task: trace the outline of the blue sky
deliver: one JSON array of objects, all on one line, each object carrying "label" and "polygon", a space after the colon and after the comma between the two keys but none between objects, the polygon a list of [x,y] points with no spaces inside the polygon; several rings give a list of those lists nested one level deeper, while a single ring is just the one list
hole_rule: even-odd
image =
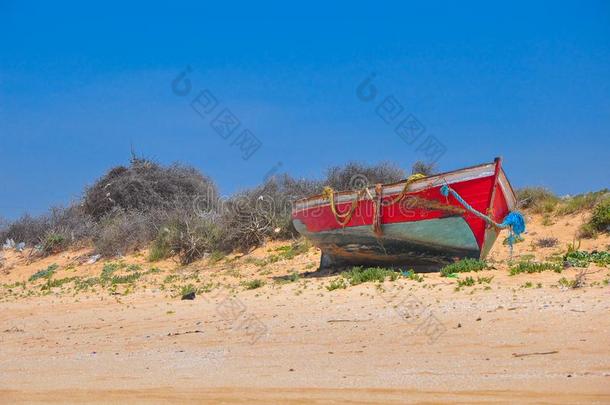
[{"label": "blue sky", "polygon": [[[506,170],[514,186],[544,185],[562,194],[596,190],[610,185],[610,2],[471,2],[467,4],[431,2],[303,2],[300,6],[284,2],[174,2],[164,5],[146,1],[138,5],[109,1],[93,5],[82,2],[21,2],[0,0],[0,216],[14,218],[24,212],[41,213],[54,204],[68,203],[111,166],[128,162],[131,144],[142,155],[167,163],[179,161],[192,165],[214,178],[225,195],[259,183],[274,165],[298,177],[319,177],[326,167],[354,160],[369,162],[388,160],[409,168],[413,161],[427,158],[417,143],[407,144],[375,111],[389,95],[403,107],[397,121],[410,114],[426,128],[419,140],[432,136],[447,150],[437,161],[443,171],[488,161],[499,155],[504,156]],[[219,102],[214,114],[227,107],[242,124],[226,141],[209,125],[214,116],[202,118],[188,104],[206,88]],[[246,161],[234,138],[246,128],[262,143],[259,149]],[[376,99],[365,103],[357,97],[356,88],[370,74],[375,72]],[[172,90],[172,80],[189,65],[190,95],[178,96]]]}]

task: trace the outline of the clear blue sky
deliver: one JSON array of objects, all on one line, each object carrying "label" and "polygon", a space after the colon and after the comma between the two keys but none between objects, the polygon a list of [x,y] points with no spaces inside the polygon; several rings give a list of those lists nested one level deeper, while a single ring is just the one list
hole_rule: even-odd
[{"label": "clear blue sky", "polygon": [[[51,205],[69,202],[111,166],[128,162],[131,143],[139,153],[166,163],[178,161],[193,165],[214,178],[224,194],[257,184],[273,166],[282,161],[281,170],[300,177],[320,176],[325,167],[353,160],[371,162],[389,160],[408,168],[414,160],[425,158],[415,145],[408,145],[374,112],[378,103],[391,94],[404,107],[403,115],[413,114],[448,150],[437,163],[446,171],[504,156],[507,173],[515,186],[544,185],[562,194],[594,190],[610,185],[610,3],[602,1],[580,2],[481,2],[465,4],[456,2],[302,2],[299,6],[285,2],[172,2],[163,6],[151,1],[129,6],[126,2],[33,2],[0,0],[0,216],[14,218],[24,212],[41,213]],[[248,160],[243,160],[238,146],[218,135],[189,105],[190,99],[206,88],[219,100],[216,112],[227,108],[260,140],[263,146]],[[356,97],[356,87],[372,72],[376,73],[377,98],[367,104]],[[172,80],[187,66],[191,66],[191,95],[180,97],[172,92]]]}]

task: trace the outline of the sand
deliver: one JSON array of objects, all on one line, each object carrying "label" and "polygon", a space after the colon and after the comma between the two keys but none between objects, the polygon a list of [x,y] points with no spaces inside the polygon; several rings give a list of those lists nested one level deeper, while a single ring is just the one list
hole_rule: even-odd
[{"label": "sand", "polygon": [[[490,257],[496,268],[470,274],[474,277],[495,277],[489,282],[456,290],[456,280],[425,273],[423,283],[403,278],[379,284],[367,283],[331,291],[326,288],[338,275],[303,274],[314,269],[320,254],[313,248],[306,254],[262,266],[255,261],[270,256],[281,243],[274,242],[244,257],[212,264],[205,260],[183,268],[170,260],[155,264],[162,272],[144,277],[133,291],[100,289],[76,292],[68,285],[41,296],[38,286],[4,288],[0,290],[0,403],[51,402],[256,403],[346,403],[357,404],[425,402],[490,403],[610,403],[610,287],[603,282],[609,278],[610,269],[589,265],[584,288],[560,288],[559,278],[574,279],[581,269],[509,276],[506,263],[507,248],[497,243]],[[0,279],[3,284],[26,280],[30,275],[54,262],[60,265],[61,276],[99,275],[103,263],[77,264],[91,252],[85,248],[28,263],[25,255],[6,251]],[[539,260],[566,249],[583,217],[562,217],[552,226],[542,226],[538,217],[531,218],[527,241],[516,246],[514,256],[533,255]],[[197,280],[199,285],[210,284],[217,286],[191,301],[176,298],[180,285]],[[581,249],[608,249],[610,239],[606,236],[582,242]],[[544,236],[559,238],[558,247],[533,248],[531,243]],[[246,290],[244,281],[260,278],[267,283],[261,288]],[[123,259],[150,268],[144,253]],[[296,272],[303,275],[295,282],[277,282],[278,278]],[[179,281],[163,283],[168,274],[176,274]],[[37,294],[25,296],[30,289]]]}]

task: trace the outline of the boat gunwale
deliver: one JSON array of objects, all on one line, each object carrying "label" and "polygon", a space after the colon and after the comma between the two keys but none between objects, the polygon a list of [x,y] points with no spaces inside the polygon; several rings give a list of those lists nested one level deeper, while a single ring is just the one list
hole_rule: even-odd
[{"label": "boat gunwale", "polygon": [[[435,175],[415,180],[410,183],[415,184],[424,181],[436,180],[445,176],[458,174],[458,173],[481,168],[495,166],[495,161],[466,167],[455,170],[443,172]],[[308,205],[307,203],[317,200],[324,199],[323,194],[317,194],[315,195],[295,200],[293,208],[293,213],[307,209],[312,208],[311,206],[307,207],[297,208],[298,205]],[[500,171],[506,180],[512,199],[516,203],[516,196],[514,190],[502,167]],[[403,184],[409,179],[404,179],[399,181],[388,183],[383,183],[381,187],[386,188],[392,187]],[[335,192],[335,198],[337,198],[353,194],[358,191],[353,190],[346,190],[342,191]],[[375,187],[370,185],[367,189],[372,189]],[[509,196],[504,195],[506,199],[509,200]]]}]

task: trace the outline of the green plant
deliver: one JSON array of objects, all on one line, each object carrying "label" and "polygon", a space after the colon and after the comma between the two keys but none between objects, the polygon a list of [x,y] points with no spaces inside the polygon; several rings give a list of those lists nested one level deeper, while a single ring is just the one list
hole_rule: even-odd
[{"label": "green plant", "polygon": [[306,240],[302,240],[297,242],[290,245],[282,246],[275,249],[276,252],[278,252],[278,256],[283,259],[291,259],[297,256],[308,252],[312,245]]},{"label": "green plant", "polygon": [[244,283],[245,288],[248,290],[256,289],[261,287],[265,284],[262,280],[258,279],[253,279],[255,280],[251,280]]},{"label": "green plant", "polygon": [[477,277],[477,283],[480,284],[484,284],[482,283],[489,284],[493,280],[494,276],[490,276],[488,277]]},{"label": "green plant", "polygon": [[510,267],[509,274],[512,276],[522,273],[539,273],[543,271],[547,271],[551,270],[555,272],[560,273],[563,268],[560,264],[556,263],[544,262],[522,261],[515,264]]},{"label": "green plant", "polygon": [[220,261],[224,258],[226,257],[226,253],[218,250],[213,250],[210,254],[208,259],[210,264],[214,264]]},{"label": "green plant", "polygon": [[168,230],[162,229],[158,234],[151,246],[149,253],[148,260],[152,262],[162,260],[171,256],[172,254],[171,246],[170,246],[168,238]]},{"label": "green plant", "polygon": [[578,229],[577,233],[579,238],[588,239],[596,238],[599,232],[598,231],[593,225],[587,222],[587,223],[582,224]]},{"label": "green plant", "polygon": [[100,280],[103,282],[109,281],[112,277],[113,273],[115,273],[121,267],[121,263],[105,263],[102,269],[102,271],[100,275]]},{"label": "green plant", "polygon": [[97,277],[92,277],[90,278],[85,279],[81,279],[79,278],[75,279],[75,286],[76,290],[85,290],[101,283],[100,279]]},{"label": "green plant", "polygon": [[553,211],[559,200],[559,198],[548,189],[541,187],[528,187],[517,190],[516,195],[522,209],[530,209],[536,213],[549,213]]},{"label": "green plant", "polygon": [[338,279],[332,280],[326,288],[328,291],[332,291],[338,289],[343,289],[347,288],[347,284],[343,278],[339,277]]},{"label": "green plant", "polygon": [[488,267],[486,262],[478,259],[467,258],[456,262],[443,267],[440,271],[442,277],[446,277],[451,274],[457,273],[470,272],[477,272],[485,269]]},{"label": "green plant", "polygon": [[415,281],[419,282],[423,282],[424,281],[424,277],[421,275],[414,272],[414,270],[410,270],[408,271],[403,273],[404,276],[409,279]]},{"label": "green plant", "polygon": [[47,290],[51,288],[64,286],[62,285],[75,281],[80,278],[76,277],[65,277],[67,278],[55,279],[49,278],[46,284],[45,284],[40,288],[43,290]]},{"label": "green plant", "polygon": [[560,203],[557,212],[560,215],[568,215],[577,213],[583,211],[592,209],[609,191],[607,188],[599,191],[576,195],[563,199]]},{"label": "green plant", "polygon": [[187,299],[185,298],[191,295],[197,293],[197,289],[191,284],[187,284],[189,285],[182,286],[180,291],[180,295],[182,299]]},{"label": "green plant", "polygon": [[533,283],[530,281],[526,281],[528,282],[524,283],[523,287],[526,288],[531,288],[533,287]]},{"label": "green plant", "polygon": [[554,222],[552,218],[549,213],[545,213],[543,216],[541,223],[544,226],[550,226],[554,224]]},{"label": "green plant", "polygon": [[575,250],[568,250],[568,251],[563,258],[566,263],[571,266],[576,267],[586,267],[592,262],[600,266],[605,266],[610,265],[610,252],[604,251],[595,251],[591,252]]},{"label": "green plant", "polygon": [[372,267],[364,268],[357,265],[350,270],[342,273],[342,276],[348,281],[350,285],[357,285],[366,282],[376,281],[379,282],[383,282],[389,277],[391,281],[396,280],[399,275],[397,272],[391,269],[387,269],[376,267]]},{"label": "green plant", "polygon": [[610,229],[610,196],[607,196],[594,207],[589,223],[598,231],[603,232],[608,232]]},{"label": "green plant", "polygon": [[473,277],[472,277],[469,276],[464,279],[459,279],[457,280],[457,284],[458,288],[466,286],[471,286],[475,285],[475,281]]},{"label": "green plant", "polygon": [[300,277],[298,273],[294,271],[286,278],[289,282],[294,282],[298,281]]},{"label": "green plant", "polygon": [[574,240],[570,243],[568,243],[567,250],[567,252],[568,254],[572,252],[577,251],[580,249],[581,244],[581,240],[580,239],[578,240]]},{"label": "green plant", "polygon": [[124,275],[115,275],[111,277],[110,282],[110,283],[114,285],[119,284],[123,284],[132,283],[139,279],[141,277],[142,273],[138,272],[135,272],[130,274]]},{"label": "green plant", "polygon": [[141,270],[141,266],[137,264],[131,264],[127,266],[127,271],[133,272],[137,272],[137,271]]},{"label": "green plant", "polygon": [[567,278],[563,277],[557,281],[560,287],[569,288],[576,288],[577,284],[576,280],[568,280]]},{"label": "green plant", "polygon": [[57,264],[52,264],[46,268],[35,273],[29,278],[29,282],[32,282],[41,278],[44,278],[49,279],[56,271],[59,267]]},{"label": "green plant", "polygon": [[45,237],[41,245],[43,252],[48,255],[60,252],[66,248],[69,243],[63,235],[58,233],[50,232]]}]

